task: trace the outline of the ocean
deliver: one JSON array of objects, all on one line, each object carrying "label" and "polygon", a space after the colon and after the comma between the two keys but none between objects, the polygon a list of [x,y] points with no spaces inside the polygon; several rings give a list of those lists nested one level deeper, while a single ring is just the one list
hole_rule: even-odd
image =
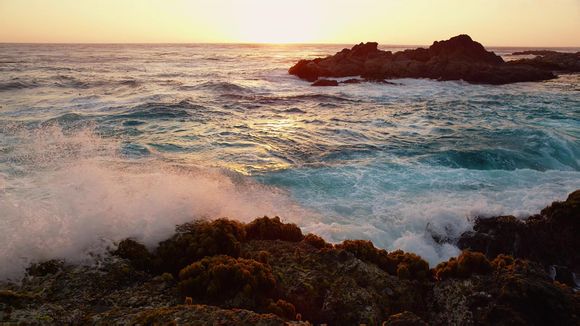
[{"label": "ocean", "polygon": [[[287,69],[300,59],[329,55],[351,45],[52,45],[0,44],[0,278],[17,278],[29,263],[54,258],[89,263],[121,239],[132,237],[152,247],[173,233],[175,225],[196,219],[226,217],[246,221],[268,214],[299,225],[305,233],[315,233],[334,243],[347,239],[368,239],[386,250],[401,249],[419,254],[432,265],[459,254],[452,240],[472,227],[473,218],[500,215],[528,216],[580,187],[580,75],[565,75],[547,82],[496,86],[415,79],[392,80],[396,85],[367,83],[317,88],[288,74]],[[521,48],[490,49],[510,60],[509,54]],[[435,243],[432,235],[450,240],[444,244]],[[407,47],[381,47],[397,51]]]}]

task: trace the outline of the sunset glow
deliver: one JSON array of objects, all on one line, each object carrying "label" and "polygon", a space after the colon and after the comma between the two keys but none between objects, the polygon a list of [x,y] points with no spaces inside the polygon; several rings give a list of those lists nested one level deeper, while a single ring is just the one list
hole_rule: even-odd
[{"label": "sunset glow", "polygon": [[488,45],[567,46],[580,46],[580,2],[576,0],[555,0],[549,1],[529,0],[474,0],[470,1],[454,0],[428,1],[424,0],[360,0],[355,2],[343,0],[277,0],[148,0],[144,1],[130,0],[75,1],[71,0],[0,0],[0,42],[16,42],[149,43],[231,42],[238,43],[348,43],[373,40],[386,44],[428,44],[432,41],[465,32]]}]

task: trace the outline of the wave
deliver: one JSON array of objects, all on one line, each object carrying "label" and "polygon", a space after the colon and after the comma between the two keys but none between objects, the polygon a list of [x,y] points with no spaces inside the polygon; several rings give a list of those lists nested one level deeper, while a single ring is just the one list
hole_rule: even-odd
[{"label": "wave", "polygon": [[285,113],[298,114],[305,114],[306,112],[298,108],[291,108],[281,111]]},{"label": "wave", "polygon": [[508,215],[523,217],[535,214],[553,201],[565,199],[567,194],[579,187],[579,171],[538,171],[532,170],[494,171],[460,169],[405,163],[383,163],[384,159],[372,161],[365,160],[342,165],[308,166],[261,175],[258,179],[265,184],[290,189],[294,199],[306,209],[317,212],[319,217],[315,217],[303,224],[303,230],[320,235],[330,242],[337,242],[347,239],[371,239],[377,246],[390,250],[401,249],[419,254],[433,266],[456,255],[459,251],[452,243],[440,244],[434,241],[433,236],[442,239],[455,239],[472,227],[472,218]]},{"label": "wave", "polygon": [[65,75],[60,75],[53,79],[54,80],[53,84],[57,87],[64,88],[83,89],[87,89],[91,87],[93,85],[87,81],[82,80],[71,76]]},{"label": "wave", "polygon": [[24,89],[35,88],[39,86],[39,84],[35,81],[26,81],[15,79],[12,80],[7,82],[0,82],[0,92],[3,91],[19,90]]},{"label": "wave", "polygon": [[85,121],[87,118],[86,116],[78,113],[70,112],[72,113],[66,113],[56,117],[47,120],[42,123],[41,125],[47,125],[58,124],[62,126],[67,125],[75,124],[81,121]]},{"label": "wave", "polygon": [[226,82],[206,82],[192,86],[182,86],[177,89],[184,91],[195,90],[206,90],[223,93],[251,93],[252,91],[248,88],[238,85],[234,83]]},{"label": "wave", "polygon": [[195,104],[188,100],[183,100],[177,103],[147,103],[136,106],[122,113],[112,115],[108,118],[113,120],[122,119],[186,119],[192,116],[193,113],[198,110],[201,111],[205,110],[205,107]]},{"label": "wave", "polygon": [[338,102],[350,102],[348,103],[358,102],[357,100],[335,95],[321,94],[302,94],[298,95],[295,95],[279,97],[265,97],[260,100],[260,102],[270,103],[275,102],[300,101]]},{"label": "wave", "polygon": [[580,166],[573,156],[569,156],[566,152],[556,149],[550,153],[528,153],[508,150],[506,149],[488,149],[486,150],[480,150],[466,151],[452,150],[446,151],[425,157],[420,160],[422,162],[440,165],[455,168],[463,168],[477,170],[505,170],[528,169],[541,171],[554,170],[573,170],[580,171]]},{"label": "wave", "polygon": [[91,79],[90,81],[78,78],[68,75],[60,75],[52,79],[52,85],[61,88],[84,89],[96,88],[101,87],[126,87],[135,88],[141,86],[142,82],[132,78],[126,78],[106,80],[97,80]]},{"label": "wave", "polygon": [[3,235],[0,239],[0,278],[19,277],[29,263],[45,259],[60,258],[73,262],[90,263],[92,257],[105,253],[115,242],[127,237],[133,237],[151,246],[173,233],[175,225],[199,218],[229,217],[247,221],[265,214],[283,216],[297,222],[305,212],[288,198],[286,193],[276,188],[262,185],[237,174],[216,169],[171,165],[151,157],[141,160],[124,160],[118,142],[96,136],[93,131],[87,130],[68,134],[54,126],[33,132],[21,132],[19,145],[13,157],[26,158],[26,162],[18,160],[19,175],[0,175],[0,225]]},{"label": "wave", "polygon": [[141,84],[142,83],[137,80],[133,79],[124,79],[117,81],[117,84],[121,86],[136,87],[140,86]]}]

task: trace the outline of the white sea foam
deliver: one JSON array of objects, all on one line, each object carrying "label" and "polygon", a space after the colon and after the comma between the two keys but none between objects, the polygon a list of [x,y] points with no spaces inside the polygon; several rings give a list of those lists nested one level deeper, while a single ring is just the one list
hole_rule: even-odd
[{"label": "white sea foam", "polygon": [[[287,69],[301,58],[331,54],[343,48],[335,45],[262,46],[258,52],[253,46],[189,45],[120,46],[49,45],[4,45],[1,52],[7,60],[24,64],[8,65],[0,83],[18,83],[2,92],[0,115],[0,275],[18,275],[29,261],[60,257],[84,262],[89,251],[101,253],[113,242],[132,235],[151,246],[172,232],[174,225],[196,218],[225,216],[245,220],[276,214],[336,243],[347,238],[369,239],[382,248],[412,250],[434,264],[458,252],[452,245],[438,245],[431,237],[454,238],[471,227],[469,218],[502,214],[529,215],[580,187],[580,153],[578,127],[578,75],[565,75],[547,82],[496,86],[408,79],[397,80],[401,85],[364,83],[317,89],[287,73]],[[90,123],[107,137],[97,137],[90,128],[72,133],[68,132]],[[243,177],[224,169],[239,171],[254,177]],[[48,124],[60,124],[66,131],[52,127]],[[202,53],[213,53],[211,61]]]},{"label": "white sea foam", "polygon": [[104,140],[87,131],[79,132],[68,136],[53,128],[49,128],[21,142],[18,150],[11,155],[27,168],[17,176],[1,179],[0,204],[0,231],[0,277],[18,277],[26,266],[33,261],[55,258],[64,258],[72,262],[87,262],[91,255],[104,253],[112,243],[127,237],[133,237],[151,246],[172,234],[175,225],[197,218],[229,217],[247,221],[262,215],[279,215],[294,220],[299,220],[301,209],[294,204],[283,191],[261,185],[242,177],[229,175],[219,170],[170,166],[154,159],[133,164],[125,162],[111,151],[115,146],[114,142]]},{"label": "white sea foam", "polygon": [[[337,181],[319,171],[313,172],[318,175],[300,176],[307,172],[290,173],[289,179],[304,178],[312,181],[325,180],[329,185],[324,189],[302,189],[296,194],[300,203],[312,210],[323,212],[321,221],[304,226],[305,231],[318,234],[335,243],[346,239],[368,239],[378,246],[390,250],[401,249],[419,254],[433,266],[458,254],[460,250],[452,244],[462,233],[471,229],[473,218],[506,215],[525,217],[535,214],[553,201],[565,199],[568,193],[578,188],[578,172],[568,171],[549,171],[543,172],[528,170],[502,171],[480,171],[427,167],[421,167],[421,173],[412,169],[396,174],[391,172],[387,175],[371,174],[377,180],[390,180],[392,190],[376,191],[378,187],[369,180],[362,180],[361,173],[344,173],[340,180],[341,184],[349,184],[348,178],[356,179],[360,186],[346,194],[337,194],[338,185],[332,185]],[[489,186],[472,189],[465,187],[476,178]],[[438,244],[433,237],[450,241],[451,243]],[[519,180],[515,184],[508,180]],[[468,189],[457,190],[463,186]]]}]

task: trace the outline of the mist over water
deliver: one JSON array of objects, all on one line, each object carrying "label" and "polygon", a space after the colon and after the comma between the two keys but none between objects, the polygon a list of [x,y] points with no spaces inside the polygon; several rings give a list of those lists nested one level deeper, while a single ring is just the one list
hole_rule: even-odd
[{"label": "mist over water", "polygon": [[125,237],[134,237],[152,246],[172,233],[175,225],[197,218],[229,217],[247,221],[263,215],[277,215],[333,242],[349,238],[371,239],[377,245],[391,250],[398,248],[418,253],[433,265],[459,252],[452,244],[437,245],[430,234],[454,238],[470,228],[473,217],[506,214],[527,216],[580,187],[580,75],[566,75],[548,82],[493,86],[423,80],[395,80],[400,85],[356,84],[332,88],[315,88],[287,74],[287,68],[299,59],[326,55],[340,50],[342,46],[161,45],[0,45],[0,231],[0,278],[17,277],[29,262],[57,257],[84,262]]}]

